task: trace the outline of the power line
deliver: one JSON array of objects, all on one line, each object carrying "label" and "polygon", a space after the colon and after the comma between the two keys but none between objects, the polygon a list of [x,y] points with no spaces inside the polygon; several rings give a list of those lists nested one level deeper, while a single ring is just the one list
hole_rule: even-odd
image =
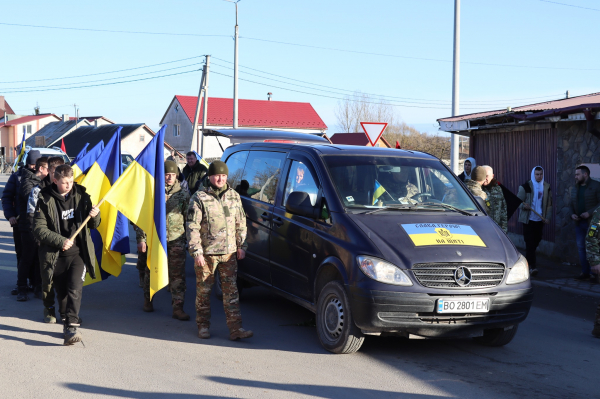
[{"label": "power line", "polygon": [[125,81],[105,83],[72,87],[67,87],[44,89],[24,90],[12,91],[4,92],[7,93],[18,93],[41,92],[50,91],[65,90],[82,88],[104,86],[113,85],[133,82],[142,81],[161,78],[179,75],[196,72],[199,70],[189,70],[191,71],[186,71],[164,75],[159,76],[136,79]]},{"label": "power line", "polygon": [[195,56],[192,57],[171,61],[155,64],[125,69],[113,71],[96,73],[83,75],[55,78],[49,78],[32,80],[16,81],[0,82],[0,84],[25,83],[42,81],[53,80],[61,80],[100,75],[109,74],[128,71],[147,68],[185,61],[197,58],[204,57],[202,56]]},{"label": "power line", "polygon": [[587,7],[580,6],[564,3],[554,1],[546,0],[541,0],[539,1],[543,2],[560,5],[565,6],[582,9],[596,11],[600,11],[600,9],[591,8]]},{"label": "power line", "polygon": [[7,90],[37,89],[52,87],[66,86],[73,85],[78,85],[82,84],[99,82],[104,81],[120,79],[145,75],[158,73],[176,69],[186,68],[192,66],[201,65],[201,63],[191,64],[170,68],[154,71],[136,74],[116,77],[110,78],[79,82],[65,83],[52,85],[42,86],[32,86],[24,87],[8,88],[4,88],[0,89],[0,91],[4,92],[8,92]]},{"label": "power line", "polygon": [[[265,39],[244,36],[240,36],[240,38],[257,41],[292,46],[318,49],[332,51],[394,58],[415,60],[450,63],[451,60],[432,58],[405,56],[401,55],[371,52],[328,47],[310,45]],[[62,30],[86,31],[106,33],[118,33],[137,34],[156,35],[179,36],[206,37],[232,37],[229,35],[212,35],[185,33],[161,32],[137,31],[113,30],[102,29],[82,28],[52,26],[8,23],[0,22],[0,25]],[[598,68],[583,68],[563,67],[541,66],[490,63],[461,61],[462,64],[515,68],[555,70],[592,71],[600,71]],[[544,0],[539,0],[568,6],[572,5]],[[585,7],[572,6],[582,8]],[[590,9],[597,11],[596,9]]]},{"label": "power line", "polygon": [[[486,105],[505,103],[513,101],[522,101],[536,99],[555,99],[561,96],[562,92],[558,94],[516,99],[504,99],[481,101],[474,100],[470,101],[462,101],[461,103],[466,104],[470,103]],[[343,89],[333,87],[300,80],[287,77],[244,66],[240,66],[243,68],[259,72],[264,74],[278,77],[289,80],[308,84],[312,85],[350,93],[354,94],[356,91],[353,90]],[[403,97],[384,95],[369,93],[362,93],[369,95],[383,98],[387,98],[405,100],[417,100],[429,102],[436,102],[441,103],[438,105],[445,105],[450,103],[450,101],[444,100],[427,99],[407,97]],[[253,74],[244,71],[244,73],[254,76],[279,82],[281,83],[292,84],[292,83],[281,81]],[[231,62],[214,56],[213,58],[224,62],[231,63]],[[213,62],[214,65],[230,69],[232,68],[225,66]],[[297,85],[298,86],[316,90],[321,90],[310,87]],[[334,93],[337,94],[344,94],[342,93]]]}]

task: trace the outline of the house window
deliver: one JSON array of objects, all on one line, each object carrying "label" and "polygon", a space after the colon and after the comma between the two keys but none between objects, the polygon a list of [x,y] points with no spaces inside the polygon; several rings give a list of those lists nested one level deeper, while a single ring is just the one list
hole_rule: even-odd
[{"label": "house window", "polygon": [[144,134],[140,134],[139,139],[140,142],[144,142],[145,140],[145,136]]},{"label": "house window", "polygon": [[179,104],[175,105],[174,109],[175,107],[175,112],[177,113],[179,109],[179,105],[177,105]]},{"label": "house window", "polygon": [[31,134],[32,132],[32,125],[27,125],[27,134]]},{"label": "house window", "polygon": [[178,137],[180,134],[180,125],[173,125],[173,135],[174,137]]}]

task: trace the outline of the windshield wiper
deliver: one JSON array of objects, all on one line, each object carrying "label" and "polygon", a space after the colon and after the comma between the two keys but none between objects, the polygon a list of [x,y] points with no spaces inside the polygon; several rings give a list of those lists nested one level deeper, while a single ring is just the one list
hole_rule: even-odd
[{"label": "windshield wiper", "polygon": [[470,212],[461,209],[448,204],[432,202],[425,202],[427,203],[418,204],[421,205],[431,207],[439,207],[457,212],[469,216],[474,216],[474,214]]},{"label": "windshield wiper", "polygon": [[386,210],[407,210],[411,211],[418,210],[421,205],[423,204],[398,204],[396,205],[389,205],[365,212],[362,214],[368,215],[366,214],[371,214]]}]

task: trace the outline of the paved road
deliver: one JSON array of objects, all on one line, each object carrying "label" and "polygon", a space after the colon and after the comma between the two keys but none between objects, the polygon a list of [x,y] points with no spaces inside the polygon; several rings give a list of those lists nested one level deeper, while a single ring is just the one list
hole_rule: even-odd
[{"label": "paved road", "polygon": [[[157,293],[154,313],[142,313],[143,295],[137,284],[135,257],[130,255],[121,275],[85,288],[81,316],[85,320],[82,330],[85,346],[62,347],[62,326],[42,324],[42,304],[38,298],[19,304],[9,292],[16,282],[16,264],[8,222],[1,220],[0,225],[0,398],[120,397],[135,398],[231,397],[252,398],[310,397],[325,398],[500,398],[535,397],[543,398],[600,397],[600,340],[591,337],[593,300],[548,288],[537,288],[534,308],[511,344],[502,348],[481,347],[470,340],[410,340],[369,336],[360,352],[352,355],[333,355],[322,349],[318,341],[311,313],[260,288],[245,290],[242,300],[244,327],[254,329],[255,337],[243,342],[229,342],[221,303],[213,301],[213,338],[199,341],[194,321],[182,322],[170,318],[170,298],[168,292]],[[186,296],[185,310],[192,313],[194,290],[190,289]],[[188,287],[194,287],[192,264],[188,261]],[[1,177],[0,190],[7,178]]]}]

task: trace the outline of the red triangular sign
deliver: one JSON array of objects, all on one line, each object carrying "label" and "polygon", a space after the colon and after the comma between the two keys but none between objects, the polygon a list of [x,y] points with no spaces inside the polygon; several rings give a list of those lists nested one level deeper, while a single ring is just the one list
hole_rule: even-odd
[{"label": "red triangular sign", "polygon": [[370,143],[374,147],[380,138],[388,124],[387,123],[371,122],[360,122],[361,125]]}]

